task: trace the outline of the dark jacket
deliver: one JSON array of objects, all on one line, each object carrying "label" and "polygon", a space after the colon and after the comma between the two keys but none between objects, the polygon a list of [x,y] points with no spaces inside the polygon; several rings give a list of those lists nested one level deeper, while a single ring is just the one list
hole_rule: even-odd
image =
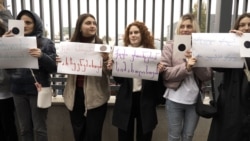
[{"label": "dark jacket", "polygon": [[[12,97],[11,93],[10,92],[10,77],[6,70],[2,69],[0,69],[0,99],[4,99],[7,98]],[[3,23],[0,28],[1,34],[4,34],[5,33],[7,29],[8,21],[9,19],[13,19],[13,18],[9,10],[3,10],[1,11],[0,12],[0,17],[3,21]]]},{"label": "dark jacket", "polygon": [[213,118],[211,125],[209,134],[208,141],[250,141],[250,82],[248,82],[245,74],[243,69],[215,69],[216,71],[223,72],[223,80],[219,88],[218,107],[218,115]]},{"label": "dark jacket", "polygon": [[[152,131],[156,126],[158,122],[157,119],[156,107],[159,102],[159,95],[157,94],[163,95],[159,92],[159,81],[142,80],[142,86],[140,98],[140,107],[143,132],[144,133],[146,133]],[[116,100],[113,113],[113,122],[112,120],[113,125],[121,129],[126,131],[128,127],[128,124],[131,113],[133,109],[131,108],[132,106],[132,97],[133,91],[132,93],[133,85],[133,79],[131,78],[126,78],[114,77],[114,79],[117,83],[121,84],[118,94],[116,96]]]},{"label": "dark jacket", "polygon": [[[33,12],[25,10],[23,10],[18,14],[17,19],[20,19],[22,15],[26,12],[31,14],[35,23],[35,25],[34,29],[32,33],[25,36],[36,36],[37,38],[37,47],[41,49],[42,53],[42,55],[38,60],[39,68],[38,70],[34,69],[33,69],[35,76],[40,84],[44,87],[50,86],[50,73],[55,72],[57,68],[55,60],[56,54],[56,52],[54,44],[51,40],[43,37],[43,25],[41,19]],[[37,94],[37,90],[34,84],[35,82],[30,70],[28,69],[15,69],[12,73],[11,80],[12,78],[12,84],[11,91],[15,94]]]}]

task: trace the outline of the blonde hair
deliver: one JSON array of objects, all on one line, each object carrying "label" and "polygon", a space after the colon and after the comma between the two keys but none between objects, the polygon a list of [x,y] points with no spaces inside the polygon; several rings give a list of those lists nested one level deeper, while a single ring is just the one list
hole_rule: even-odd
[{"label": "blonde hair", "polygon": [[200,28],[196,19],[194,15],[192,14],[186,14],[182,16],[181,16],[177,24],[177,26],[175,32],[177,35],[180,34],[180,27],[183,22],[183,21],[188,20],[190,20],[192,24],[193,28],[193,32],[200,32]]}]

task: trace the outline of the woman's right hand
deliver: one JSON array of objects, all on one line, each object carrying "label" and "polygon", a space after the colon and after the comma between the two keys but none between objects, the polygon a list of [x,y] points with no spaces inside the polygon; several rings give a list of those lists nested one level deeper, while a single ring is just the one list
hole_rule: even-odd
[{"label": "woman's right hand", "polygon": [[243,32],[239,30],[232,29],[231,31],[230,29],[230,33],[234,33],[239,36],[242,36],[243,34]]},{"label": "woman's right hand", "polygon": [[14,33],[13,35],[12,30],[8,30],[10,31],[5,32],[3,36],[1,37],[14,37]]},{"label": "woman's right hand", "polygon": [[197,59],[195,58],[188,58],[186,64],[186,69],[189,71],[191,71],[193,66],[194,66],[197,61]]}]

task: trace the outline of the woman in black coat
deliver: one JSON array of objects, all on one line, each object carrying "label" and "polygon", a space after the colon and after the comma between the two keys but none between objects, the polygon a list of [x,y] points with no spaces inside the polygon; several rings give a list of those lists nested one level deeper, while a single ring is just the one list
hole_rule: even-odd
[{"label": "woman in black coat", "polygon": [[[250,64],[250,58],[246,58],[246,63],[244,68],[235,68],[225,69],[219,68],[213,69],[219,72],[223,72],[223,81],[219,87],[218,108],[218,114],[214,117],[212,121],[208,138],[208,141],[250,141],[250,83],[247,79],[247,77],[244,71],[247,63],[249,68]],[[230,31],[237,34],[241,35],[245,33],[250,33],[250,13],[245,13],[240,16],[237,20],[235,24],[234,29]]]},{"label": "woman in black coat", "polygon": [[[134,124],[136,118],[136,135],[137,141],[151,141],[152,137],[153,130],[154,130],[157,124],[157,118],[156,107],[158,103],[161,98],[157,95],[161,89],[160,88],[160,81],[153,81],[145,80],[134,78],[128,78],[114,77],[115,81],[120,84],[120,88],[118,93],[116,97],[116,100],[113,113],[113,125],[118,128],[118,141],[134,141]],[[148,48],[154,49],[153,37],[151,35],[144,23],[136,21],[130,24],[127,28],[125,32],[124,41],[125,46],[135,47]],[[159,63],[158,67],[159,71],[163,71],[163,65]]]},{"label": "woman in black coat", "polygon": [[[41,20],[37,14],[31,11],[27,10],[22,10],[17,16],[17,20],[24,20],[24,37],[36,37],[37,41],[37,46],[26,50],[30,55],[38,60],[39,69],[32,69],[34,73],[34,77],[33,76],[30,69],[20,68],[14,69],[11,75],[11,91],[13,94],[14,102],[18,119],[19,126],[20,138],[23,141],[30,141],[34,140],[41,141],[48,141],[46,120],[47,118],[48,108],[41,108],[37,107],[38,90],[35,84],[37,82],[33,79],[35,77],[39,83],[43,87],[50,87],[50,73],[56,72],[57,68],[55,58],[56,60],[56,50],[53,41],[47,38],[43,37],[43,32],[44,28]],[[10,30],[5,36],[7,37],[13,36]]]}]

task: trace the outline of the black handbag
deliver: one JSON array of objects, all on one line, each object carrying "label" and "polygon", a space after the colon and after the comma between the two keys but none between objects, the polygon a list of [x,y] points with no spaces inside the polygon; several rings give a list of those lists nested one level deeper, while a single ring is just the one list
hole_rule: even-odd
[{"label": "black handbag", "polygon": [[[196,79],[196,82],[199,88],[199,91],[196,106],[196,113],[200,116],[206,118],[210,118],[214,117],[217,113],[217,107],[215,94],[214,85],[213,77],[213,73],[212,71],[211,80],[211,89],[210,91],[206,91],[208,90],[202,88],[202,82]],[[210,97],[207,96],[209,95]]]}]

